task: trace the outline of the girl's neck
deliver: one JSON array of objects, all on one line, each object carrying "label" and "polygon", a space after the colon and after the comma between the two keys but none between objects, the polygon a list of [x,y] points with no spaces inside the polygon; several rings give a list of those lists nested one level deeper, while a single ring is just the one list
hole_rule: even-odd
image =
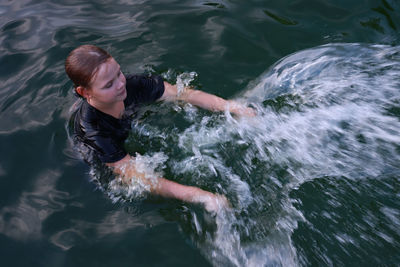
[{"label": "girl's neck", "polygon": [[88,101],[89,105],[90,105],[103,112],[114,117],[114,118],[121,119],[122,116],[125,109],[125,106],[123,101],[117,102],[111,105],[102,105],[99,103],[94,102],[92,101]]}]

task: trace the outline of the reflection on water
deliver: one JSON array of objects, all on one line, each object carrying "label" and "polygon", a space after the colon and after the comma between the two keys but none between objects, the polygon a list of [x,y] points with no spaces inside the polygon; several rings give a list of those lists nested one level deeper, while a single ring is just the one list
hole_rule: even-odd
[{"label": "reflection on water", "polygon": [[32,191],[28,192],[23,192],[19,200],[13,205],[3,207],[0,211],[0,232],[13,239],[21,241],[34,240],[38,240],[42,238],[42,227],[43,221],[47,219],[52,213],[62,210],[66,205],[62,201],[69,197],[66,193],[54,190],[54,183],[60,174],[58,171],[51,171],[41,174],[36,181]]}]

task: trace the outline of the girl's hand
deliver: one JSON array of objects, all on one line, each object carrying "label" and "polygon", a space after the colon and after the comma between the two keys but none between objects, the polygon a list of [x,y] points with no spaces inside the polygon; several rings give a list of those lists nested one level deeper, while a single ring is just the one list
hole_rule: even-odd
[{"label": "girl's hand", "polygon": [[241,103],[237,102],[233,100],[228,100],[230,101],[226,101],[229,103],[228,107],[230,112],[231,112],[237,115],[242,116],[249,117],[253,117],[257,115],[257,114],[256,110]]},{"label": "girl's hand", "polygon": [[215,194],[211,197],[206,198],[204,202],[203,203],[205,207],[206,210],[211,213],[217,213],[222,210],[224,209],[225,210],[231,208],[231,206],[229,202],[225,196],[223,195],[217,194]]}]

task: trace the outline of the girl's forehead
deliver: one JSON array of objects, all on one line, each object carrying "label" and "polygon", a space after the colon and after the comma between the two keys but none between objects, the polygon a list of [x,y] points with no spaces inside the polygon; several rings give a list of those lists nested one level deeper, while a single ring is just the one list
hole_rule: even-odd
[{"label": "girl's forehead", "polygon": [[98,70],[94,78],[97,79],[106,79],[114,75],[115,75],[115,73],[119,67],[118,63],[111,57],[106,61],[100,65]]},{"label": "girl's forehead", "polygon": [[114,74],[113,73],[115,72],[115,68],[118,68],[118,63],[111,57],[99,66],[99,70],[98,73],[102,75]]}]

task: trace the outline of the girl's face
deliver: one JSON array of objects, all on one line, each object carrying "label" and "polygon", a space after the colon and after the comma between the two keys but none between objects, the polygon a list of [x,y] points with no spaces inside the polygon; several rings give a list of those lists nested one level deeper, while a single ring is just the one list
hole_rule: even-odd
[{"label": "girl's face", "polygon": [[89,103],[95,106],[107,106],[112,105],[125,99],[127,95],[126,88],[126,80],[125,76],[121,72],[119,64],[111,57],[105,62],[100,65],[97,73],[93,76],[88,89],[86,98]]}]

